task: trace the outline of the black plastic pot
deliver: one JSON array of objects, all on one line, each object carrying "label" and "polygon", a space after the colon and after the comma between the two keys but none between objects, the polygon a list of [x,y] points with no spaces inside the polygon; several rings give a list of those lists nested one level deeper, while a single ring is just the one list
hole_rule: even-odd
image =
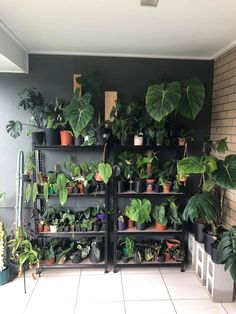
[{"label": "black plastic pot", "polygon": [[134,188],[135,192],[140,193],[142,192],[142,181],[134,181]]},{"label": "black plastic pot", "polygon": [[75,186],[72,190],[73,195],[74,194],[77,194],[78,192],[78,188],[75,188]]},{"label": "black plastic pot", "polygon": [[173,224],[173,229],[176,230],[180,230],[182,228],[182,224],[177,224],[175,221]]},{"label": "black plastic pot", "polygon": [[145,222],[140,224],[138,223],[136,223],[136,229],[138,230],[142,230],[146,229],[146,223]]},{"label": "black plastic pot", "polygon": [[211,244],[215,241],[212,235],[207,233],[207,231],[205,231],[204,234],[204,245],[205,251],[209,254],[211,254]]},{"label": "black plastic pot", "polygon": [[155,185],[154,183],[154,192],[158,193],[159,191],[160,193],[160,186],[157,182]]},{"label": "black plastic pot", "polygon": [[218,245],[218,241],[214,241],[211,245],[211,257],[212,261],[216,264],[220,264],[218,256],[218,250],[217,252]]},{"label": "black plastic pot", "polygon": [[42,131],[38,131],[36,132],[32,132],[32,144],[38,145],[42,145],[44,141],[44,134],[46,134]]},{"label": "black plastic pot", "polygon": [[161,263],[165,262],[165,255],[164,254],[160,254],[162,255],[158,255],[157,258],[156,256],[157,262]]},{"label": "black plastic pot", "polygon": [[82,136],[77,136],[79,137],[74,137],[74,145],[81,146],[79,145],[83,144],[83,140],[84,140]]},{"label": "black plastic pot", "polygon": [[4,270],[0,271],[0,286],[5,284],[8,283],[8,282],[10,278],[10,268],[8,265]]},{"label": "black plastic pot", "polygon": [[123,181],[118,181],[117,184],[117,192],[120,193],[124,192],[125,190],[125,182]]},{"label": "black plastic pot", "polygon": [[130,259],[130,258],[126,256],[122,256],[122,262],[124,263],[128,263]]},{"label": "black plastic pot", "polygon": [[122,250],[121,249],[117,249],[117,254],[116,252],[117,256],[117,261],[120,261],[122,258]]},{"label": "black plastic pot", "polygon": [[43,194],[43,185],[39,184],[38,185],[38,192],[39,194]]},{"label": "black plastic pot", "polygon": [[134,189],[134,181],[129,181],[128,184],[129,184],[128,187],[129,185],[128,191],[132,192],[136,191]]},{"label": "black plastic pot", "polygon": [[99,182],[98,187],[99,185],[99,190],[100,192],[104,192],[105,190],[105,184],[101,182]]},{"label": "black plastic pot", "polygon": [[48,145],[60,145],[60,130],[58,129],[49,128],[45,128],[45,144]]},{"label": "black plastic pot", "polygon": [[101,224],[99,223],[95,223],[93,227],[93,231],[98,232],[99,232],[101,228]]},{"label": "black plastic pot", "polygon": [[29,174],[23,174],[22,179],[23,177],[23,182],[31,182],[31,179]]},{"label": "black plastic pot", "polygon": [[89,259],[91,263],[101,263],[104,259],[104,248],[102,244],[101,245],[97,245],[99,250],[100,250],[100,257],[98,258],[95,253],[95,248],[94,250],[92,246],[90,251],[89,258]]},{"label": "black plastic pot", "polygon": [[207,225],[203,223],[194,222],[194,230],[195,240],[199,242],[200,243],[204,243],[204,229],[205,229]]},{"label": "black plastic pot", "polygon": [[76,252],[72,254],[71,254],[70,258],[72,263],[80,263],[82,261],[81,252],[79,251],[77,252]]}]

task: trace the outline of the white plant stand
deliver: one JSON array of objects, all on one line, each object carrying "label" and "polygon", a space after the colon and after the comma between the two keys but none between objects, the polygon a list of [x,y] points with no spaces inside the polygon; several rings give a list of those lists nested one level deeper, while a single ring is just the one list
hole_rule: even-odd
[{"label": "white plant stand", "polygon": [[196,263],[195,270],[197,278],[200,280],[203,285],[206,285],[207,263],[207,258],[208,254],[206,252],[204,248],[204,244],[200,243],[196,241]]},{"label": "white plant stand", "polygon": [[229,271],[228,269],[225,273],[224,266],[225,265],[218,264],[214,264],[216,263],[212,262],[211,256],[207,255],[207,271],[206,284],[208,292],[213,302],[225,302],[223,303],[231,302],[233,301],[234,287],[234,283]]}]

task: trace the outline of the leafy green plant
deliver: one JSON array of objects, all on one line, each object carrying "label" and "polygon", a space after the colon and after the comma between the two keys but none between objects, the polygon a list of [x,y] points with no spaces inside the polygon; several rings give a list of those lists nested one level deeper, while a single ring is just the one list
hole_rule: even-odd
[{"label": "leafy green plant", "polygon": [[152,219],[150,218],[151,208],[151,203],[149,200],[145,199],[142,200],[138,199],[132,199],[130,205],[126,206],[125,210],[125,214],[127,217],[133,221],[138,222],[136,223],[141,224],[147,222],[148,222]]},{"label": "leafy green plant", "polygon": [[230,273],[234,281],[236,282],[236,226],[232,226],[228,231],[223,233],[222,237],[218,245],[218,249],[217,249],[220,262],[225,265],[225,271],[230,270]]},{"label": "leafy green plant", "polygon": [[123,246],[124,255],[129,258],[132,258],[134,254],[135,245],[134,244],[134,240],[130,237],[125,237],[125,241],[120,245],[124,245]]},{"label": "leafy green plant", "polygon": [[58,175],[56,180],[56,184],[55,186],[58,193],[60,202],[63,207],[65,203],[66,203],[68,195],[68,192],[66,187],[67,183],[67,179],[65,175],[65,174],[62,173]]},{"label": "leafy green plant", "polygon": [[112,168],[110,164],[108,163],[100,162],[98,165],[98,171],[101,177],[105,184],[107,184],[109,180],[112,175]]},{"label": "leafy green plant", "polygon": [[91,100],[91,94],[87,93],[81,97],[79,95],[79,89],[76,89],[76,90],[72,98],[70,105],[66,106],[64,110],[65,120],[68,121],[72,129],[75,136],[77,137],[82,134],[83,131],[91,120],[92,120],[94,112],[93,106],[90,104]]},{"label": "leafy green plant", "polygon": [[168,220],[166,214],[165,203],[161,203],[163,204],[157,205],[155,206],[152,212],[152,215],[156,223],[166,226],[168,224]]},{"label": "leafy green plant", "polygon": [[5,225],[1,220],[0,223],[0,272],[4,271],[7,267],[7,234]]}]

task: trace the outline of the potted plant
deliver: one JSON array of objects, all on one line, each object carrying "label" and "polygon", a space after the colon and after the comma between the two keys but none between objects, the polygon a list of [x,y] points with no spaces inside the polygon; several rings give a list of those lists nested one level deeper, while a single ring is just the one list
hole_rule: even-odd
[{"label": "potted plant", "polygon": [[89,255],[89,259],[91,263],[101,263],[104,259],[104,243],[103,239],[104,238],[98,237],[94,239],[93,238],[91,245],[91,247]]},{"label": "potted plant", "polygon": [[143,134],[142,132],[138,132],[134,137],[134,146],[141,146],[143,145],[143,141],[144,139]]},{"label": "potted plant", "polygon": [[191,137],[192,131],[193,130],[187,131],[182,128],[178,133],[178,145],[181,146],[185,146],[187,142],[187,140],[188,140],[192,141],[193,139],[192,135]]},{"label": "potted plant", "polygon": [[163,193],[170,193],[170,188],[171,190],[172,183],[169,179],[162,176],[159,177],[159,182],[163,189]]},{"label": "potted plant", "polygon": [[165,204],[164,202],[159,205],[156,205],[153,210],[152,213],[153,218],[155,221],[155,228],[159,231],[163,231],[167,229],[168,219],[166,215],[166,208],[165,210],[166,202]]},{"label": "potted plant", "polygon": [[123,263],[128,263],[131,258],[133,257],[135,248],[134,241],[131,237],[125,237],[124,242],[121,243],[122,249],[123,247],[123,252],[122,259]]},{"label": "potted plant", "polygon": [[155,253],[154,249],[150,247],[151,248],[145,248],[144,251],[144,257],[145,261],[154,261],[155,257]]},{"label": "potted plant", "polygon": [[[6,127],[7,131],[13,138],[19,137],[23,129],[23,126],[29,126],[28,135],[32,135],[32,144],[43,144],[44,138],[44,132],[43,132],[45,120],[45,109],[47,105],[44,102],[42,95],[34,88],[26,88],[21,91],[18,95],[20,97],[20,101],[17,108],[29,112],[31,116],[28,123],[23,123],[19,121],[12,121],[14,120],[9,121]],[[32,131],[32,127],[34,131]]]},{"label": "potted plant", "polygon": [[128,218],[136,222],[136,229],[138,230],[142,230],[146,228],[146,222],[147,224],[150,220],[151,221],[150,215],[151,211],[151,203],[149,200],[145,199],[142,200],[138,199],[132,199],[130,205],[126,206],[125,212]]},{"label": "potted plant", "polygon": [[168,205],[168,218],[171,222],[174,230],[179,230],[181,227],[183,222],[182,215],[178,210],[179,205],[174,197],[170,197],[166,199],[166,201]]},{"label": "potted plant", "polygon": [[173,260],[177,262],[183,262],[185,259],[185,254],[184,250],[181,250],[178,246],[174,248],[172,258],[173,256]]},{"label": "potted plant", "polygon": [[135,154],[130,151],[126,150],[122,152],[116,157],[116,161],[117,165],[120,169],[121,177],[123,177],[127,180],[129,184],[129,188],[128,191],[130,192],[134,191],[134,185],[135,165]]},{"label": "potted plant", "polygon": [[54,249],[52,245],[50,245],[49,248],[44,249],[44,263],[49,266],[55,264],[55,253]]},{"label": "potted plant", "polygon": [[55,233],[58,231],[58,225],[59,221],[58,218],[55,218],[54,220],[53,218],[50,224],[50,232]]},{"label": "potted plant", "polygon": [[24,168],[23,181],[26,182],[31,182],[31,178],[34,170],[36,170],[36,167],[34,159],[34,152],[30,151],[27,154],[26,159],[26,163],[25,161]]},{"label": "potted plant", "polygon": [[0,285],[4,285],[5,284],[9,281],[10,277],[10,269],[7,263],[7,236],[5,224],[1,221],[0,222]]}]

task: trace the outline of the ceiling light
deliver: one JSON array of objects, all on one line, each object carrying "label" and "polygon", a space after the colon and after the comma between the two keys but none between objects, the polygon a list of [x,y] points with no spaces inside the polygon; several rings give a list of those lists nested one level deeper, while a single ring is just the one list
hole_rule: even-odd
[{"label": "ceiling light", "polygon": [[158,3],[159,0],[141,0],[141,6],[149,6],[156,7]]}]

